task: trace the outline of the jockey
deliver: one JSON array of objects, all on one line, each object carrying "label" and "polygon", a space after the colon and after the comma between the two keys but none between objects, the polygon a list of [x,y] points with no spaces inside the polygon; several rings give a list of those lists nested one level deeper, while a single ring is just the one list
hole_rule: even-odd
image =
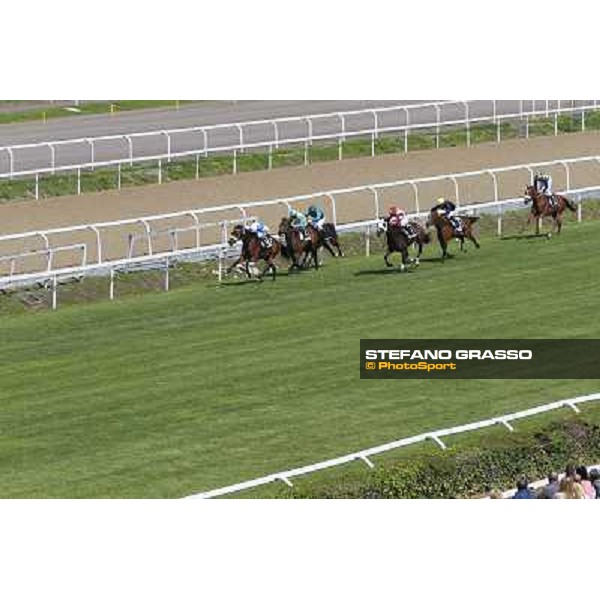
[{"label": "jockey", "polygon": [[407,237],[409,241],[417,236],[413,229],[404,210],[401,209],[395,206],[391,206],[388,211],[389,216],[388,219],[390,226],[398,226]]},{"label": "jockey", "polygon": [[270,247],[270,240],[269,229],[265,224],[260,221],[256,220],[249,225],[244,226],[246,230],[257,237],[263,247]]},{"label": "jockey", "polygon": [[440,211],[444,214],[454,229],[456,233],[461,234],[463,233],[462,228],[462,224],[459,218],[455,216],[454,212],[456,209],[456,205],[449,200],[439,197],[435,202],[435,204],[431,211],[437,211],[440,215]]},{"label": "jockey", "polygon": [[302,212],[295,209],[290,209],[289,214],[290,223],[291,227],[299,232],[304,240],[305,235],[305,231],[307,224],[307,218]]},{"label": "jockey", "polygon": [[308,209],[306,216],[308,222],[315,227],[318,231],[322,231],[326,216],[323,210],[319,207],[315,205],[311,205]]},{"label": "jockey", "polygon": [[549,201],[554,206],[554,195],[552,191],[552,177],[542,172],[538,172],[534,178],[534,186],[537,192],[544,195]]}]

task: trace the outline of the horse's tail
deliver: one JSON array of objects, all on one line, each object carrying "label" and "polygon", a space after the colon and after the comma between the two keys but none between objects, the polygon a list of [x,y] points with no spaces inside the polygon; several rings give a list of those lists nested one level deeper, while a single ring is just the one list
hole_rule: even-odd
[{"label": "horse's tail", "polygon": [[471,224],[477,222],[480,218],[480,216],[468,216],[466,217],[462,217]]},{"label": "horse's tail", "polygon": [[425,230],[423,230],[422,237],[423,243],[428,244],[431,242],[431,236],[429,232]]},{"label": "horse's tail", "polygon": [[577,208],[575,204],[566,197],[563,196],[564,201],[566,206],[573,212],[576,212]]}]

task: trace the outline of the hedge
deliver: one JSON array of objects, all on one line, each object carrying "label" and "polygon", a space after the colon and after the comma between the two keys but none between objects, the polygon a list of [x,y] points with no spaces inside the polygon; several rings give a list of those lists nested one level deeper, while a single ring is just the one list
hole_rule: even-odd
[{"label": "hedge", "polygon": [[509,489],[515,486],[516,480],[524,474],[531,480],[543,479],[551,471],[562,471],[567,463],[590,464],[600,460],[600,426],[586,421],[583,417],[575,417],[564,422],[554,422],[534,432],[512,434],[499,445],[474,448],[453,449],[432,451],[429,455],[410,459],[400,459],[384,462],[372,472],[366,472],[363,478],[348,480],[341,478],[315,484],[307,480],[295,480],[295,488],[283,491],[280,496],[290,498],[382,498],[389,499],[456,498],[475,497],[483,494],[487,486],[502,489]]}]

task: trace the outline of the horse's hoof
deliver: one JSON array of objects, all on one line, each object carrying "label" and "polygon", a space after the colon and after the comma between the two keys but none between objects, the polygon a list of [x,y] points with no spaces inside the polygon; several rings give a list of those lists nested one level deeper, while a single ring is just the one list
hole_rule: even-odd
[{"label": "horse's hoof", "polygon": [[551,231],[550,233],[549,231],[546,235],[546,236],[548,240],[551,239],[552,235]]}]

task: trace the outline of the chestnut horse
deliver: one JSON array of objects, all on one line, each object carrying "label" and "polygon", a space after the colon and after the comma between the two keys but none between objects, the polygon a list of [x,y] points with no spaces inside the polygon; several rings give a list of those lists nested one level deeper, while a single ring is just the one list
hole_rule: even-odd
[{"label": "chestnut horse", "polygon": [[434,226],[436,230],[439,243],[442,250],[442,259],[452,256],[447,252],[448,242],[453,238],[460,240],[460,250],[466,252],[464,245],[465,239],[470,239],[477,248],[481,248],[473,232],[472,228],[474,223],[479,220],[479,217],[471,216],[463,216],[459,217],[462,224],[463,233],[457,233],[455,229],[445,215],[440,213],[438,209],[434,207],[430,212],[427,222],[427,227]]},{"label": "chestnut horse", "polygon": [[543,217],[552,216],[557,235],[561,232],[563,216],[562,215],[567,208],[575,213],[576,207],[569,199],[562,195],[554,194],[555,205],[552,205],[549,199],[543,193],[538,191],[533,185],[526,186],[524,201],[526,205],[532,202],[531,211],[527,222],[528,226],[534,218],[536,221],[536,234],[540,234],[540,222]]},{"label": "chestnut horse", "polygon": [[226,270],[228,274],[238,265],[243,262],[247,276],[250,278],[249,262],[257,263],[260,259],[266,261],[266,267],[258,277],[261,281],[268,271],[271,271],[273,281],[275,281],[277,269],[274,260],[281,253],[281,245],[278,240],[269,235],[270,246],[265,248],[254,232],[247,231],[242,224],[237,224],[232,231],[229,240],[229,245],[232,246],[240,240],[242,243],[242,250],[239,258]]}]

